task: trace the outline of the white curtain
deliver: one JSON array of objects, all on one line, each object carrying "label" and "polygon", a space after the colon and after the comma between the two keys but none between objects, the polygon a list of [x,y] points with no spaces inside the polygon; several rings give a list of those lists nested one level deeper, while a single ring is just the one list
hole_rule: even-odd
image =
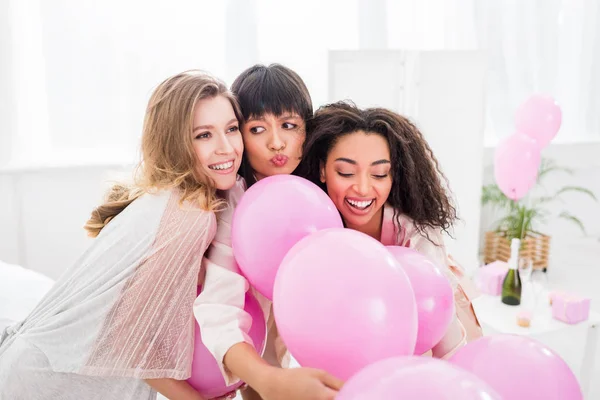
[{"label": "white curtain", "polygon": [[475,3],[475,17],[480,46],[488,51],[488,126],[498,138],[511,134],[514,127],[514,113],[519,104],[532,94],[537,92],[551,95],[557,99],[563,111],[563,124],[557,140],[600,140],[598,107],[600,103],[600,32],[599,17],[600,7],[597,0],[488,0]]},{"label": "white curtain", "polygon": [[296,70],[305,79],[316,105],[326,102],[327,94],[327,50],[336,48],[357,49],[357,1],[335,0],[278,1],[272,0],[180,0],[161,2],[105,0],[101,2],[90,0],[0,0],[0,22],[7,22],[0,41],[1,86],[0,103],[8,105],[0,114],[0,148],[7,149],[0,152],[0,166],[12,162],[18,164],[43,163],[43,159],[61,162],[107,162],[133,159],[141,131],[145,104],[153,88],[168,75],[192,68],[204,69],[220,77],[230,84],[237,74],[254,63],[280,62]]},{"label": "white curtain", "polygon": [[106,0],[99,2],[88,0],[4,0],[0,5],[0,14],[7,12],[10,36],[4,38],[0,58],[7,71],[6,80],[12,83],[10,89],[0,95],[3,101],[13,106],[14,110],[0,125],[2,136],[0,144],[11,148],[10,160],[4,159],[0,163],[32,164],[60,162],[65,159],[67,163],[127,161],[132,160],[141,131],[146,102],[153,88],[169,75],[188,69],[201,68],[217,74],[225,68],[225,3],[206,0],[147,3],[139,0],[128,1]]},{"label": "white curtain", "polygon": [[134,154],[140,134],[145,104],[153,88],[166,76],[191,68],[205,69],[224,79],[229,84],[240,71],[254,63],[280,62],[296,70],[306,81],[316,107],[328,101],[327,51],[334,49],[386,48],[455,50],[485,48],[489,55],[487,132],[496,137],[511,134],[515,107],[534,92],[545,92],[557,97],[563,109],[564,121],[560,136],[566,139],[591,136],[599,138],[600,116],[595,111],[600,105],[600,7],[597,0],[302,0],[175,0],[171,2],[67,0],[0,0],[2,30],[0,40],[0,105],[0,166],[13,159],[26,163],[47,159],[72,160],[79,162],[122,160]]}]

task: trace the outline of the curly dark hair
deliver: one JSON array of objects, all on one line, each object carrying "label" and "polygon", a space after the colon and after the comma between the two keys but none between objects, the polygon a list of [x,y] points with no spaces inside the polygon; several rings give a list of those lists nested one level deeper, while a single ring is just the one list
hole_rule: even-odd
[{"label": "curly dark hair", "polygon": [[387,202],[394,208],[394,218],[399,225],[400,213],[412,218],[419,232],[426,235],[426,228],[440,228],[448,233],[457,217],[455,208],[452,202],[446,178],[441,171],[437,160],[428,144],[417,127],[406,118],[384,108],[359,109],[353,102],[343,101],[321,106],[315,113],[314,117],[307,121],[307,137],[303,149],[303,159],[299,169],[300,175],[316,184],[326,191],[326,187],[320,180],[320,167],[326,160],[331,150],[341,137],[360,131],[381,135],[387,140],[391,154],[392,176],[392,188]]}]

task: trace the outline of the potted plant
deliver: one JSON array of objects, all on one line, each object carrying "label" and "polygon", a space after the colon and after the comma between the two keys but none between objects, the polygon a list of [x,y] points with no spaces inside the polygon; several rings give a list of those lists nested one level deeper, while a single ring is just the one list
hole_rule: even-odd
[{"label": "potted plant", "polygon": [[[540,226],[551,217],[555,217],[565,219],[579,227],[585,235],[585,228],[583,222],[566,210],[561,211],[558,215],[553,215],[547,207],[553,202],[561,200],[561,196],[568,192],[578,192],[597,201],[596,196],[588,189],[578,186],[564,186],[551,195],[533,196],[517,201],[509,200],[495,183],[483,186],[482,195],[482,205],[493,207],[504,213],[503,217],[496,222],[496,230],[485,233],[484,260],[486,264],[496,260],[507,261],[510,256],[510,242],[512,238],[518,238],[522,240],[520,257],[531,259],[533,268],[547,270],[550,238],[538,230]],[[559,166],[551,159],[543,159],[538,174],[536,186],[543,188],[543,182],[551,173],[562,172],[573,175],[573,170]]]}]

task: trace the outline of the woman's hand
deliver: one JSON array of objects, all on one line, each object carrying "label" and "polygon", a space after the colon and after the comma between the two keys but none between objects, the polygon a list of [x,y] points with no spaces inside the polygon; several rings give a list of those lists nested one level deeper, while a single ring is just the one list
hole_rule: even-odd
[{"label": "woman's hand", "polygon": [[257,392],[263,400],[333,400],[341,386],[343,382],[323,371],[309,368],[302,368],[284,369],[272,366],[260,357],[254,348],[247,343],[237,343],[227,352],[224,358],[224,363],[231,373],[245,382]]},{"label": "woman's hand", "polygon": [[343,382],[324,371],[308,368],[295,368],[291,369],[274,369],[268,383],[261,388],[255,388],[264,400],[333,400],[342,386]]}]

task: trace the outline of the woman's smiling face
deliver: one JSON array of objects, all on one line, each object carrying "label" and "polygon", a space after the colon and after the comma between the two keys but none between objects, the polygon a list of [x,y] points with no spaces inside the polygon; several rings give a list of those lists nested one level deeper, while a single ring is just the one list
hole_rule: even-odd
[{"label": "woman's smiling face", "polygon": [[392,187],[391,162],[390,150],[386,139],[378,134],[359,131],[344,136],[337,140],[328,155],[325,164],[321,166],[320,180],[326,184],[328,194],[340,212],[347,226],[355,229],[369,223],[379,212],[387,201]]}]

